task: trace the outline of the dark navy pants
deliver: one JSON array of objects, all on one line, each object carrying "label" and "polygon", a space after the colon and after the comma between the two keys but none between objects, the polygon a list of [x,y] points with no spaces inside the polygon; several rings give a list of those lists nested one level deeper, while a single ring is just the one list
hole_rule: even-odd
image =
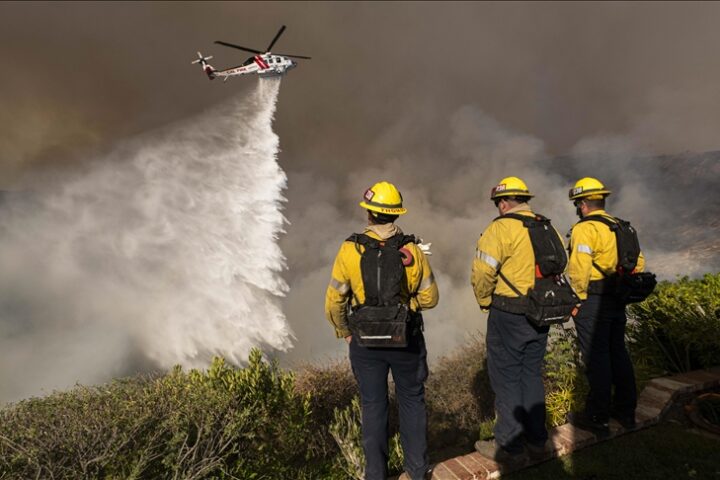
[{"label": "dark navy pants", "polygon": [[[626,320],[625,305],[616,301],[611,295],[589,295],[582,305],[575,321],[578,340],[585,365],[589,388],[585,409],[586,413],[603,422],[608,420],[611,408],[620,416],[630,417],[634,416],[637,403],[637,394],[633,366],[625,344],[625,334]],[[614,385],[614,399],[611,393]]]},{"label": "dark navy pants", "polygon": [[419,333],[411,338],[407,348],[367,348],[358,346],[354,336],[350,346],[350,358],[352,369],[359,386],[362,410],[362,425],[363,447],[366,461],[365,480],[385,480],[387,476],[388,446],[388,371],[392,372],[399,409],[400,437],[404,453],[405,470],[413,480],[422,480],[429,467],[426,436],[427,424],[424,383],[428,375],[426,347],[423,335]]},{"label": "dark navy pants", "polygon": [[543,360],[547,345],[548,327],[536,327],[529,322],[524,315],[512,314],[491,307],[488,319],[487,340],[487,362],[491,385],[495,395],[495,407],[497,418],[494,430],[495,439],[497,444],[511,453],[518,453],[522,451],[524,441],[537,445],[544,445],[549,435],[545,426],[545,400],[542,373]]}]

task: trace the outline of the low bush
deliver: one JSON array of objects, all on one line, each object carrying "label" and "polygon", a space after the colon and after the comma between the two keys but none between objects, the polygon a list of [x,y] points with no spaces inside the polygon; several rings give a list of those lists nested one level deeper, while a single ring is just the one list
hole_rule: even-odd
[{"label": "low bush", "polygon": [[[126,379],[95,387],[79,387],[42,398],[33,398],[0,408],[0,480],[36,478],[63,479],[93,478],[112,479],[311,479],[338,480],[361,478],[364,461],[361,448],[360,415],[356,382],[346,361],[323,366],[306,365],[296,374],[280,369],[276,363],[263,361],[260,351],[252,351],[247,368],[234,368],[215,358],[207,371],[174,369],[163,376]],[[684,278],[675,283],[663,282],[647,301],[631,306],[628,335],[631,353],[639,380],[664,371],[680,371],[720,364],[720,273],[695,280]],[[434,461],[466,451],[477,438],[491,438],[494,421],[493,396],[487,373],[484,338],[477,336],[436,363],[426,384],[430,454]],[[568,411],[581,409],[587,389],[573,328],[552,327],[543,369],[549,427],[564,423]],[[391,470],[398,473],[402,467],[402,451],[397,433],[391,437]],[[394,398],[391,392],[391,432],[397,432]]]},{"label": "low bush", "polygon": [[584,403],[584,398],[587,392],[587,384],[582,368],[575,330],[567,327],[555,326],[550,329],[547,352],[544,360],[543,375],[546,395],[545,396],[548,427],[553,427],[565,423],[568,412],[580,410]]},{"label": "low bush", "polygon": [[337,443],[329,431],[328,427],[335,418],[335,409],[346,409],[355,397],[359,394],[357,384],[353,375],[348,361],[344,360],[321,366],[308,364],[300,367],[296,373],[295,390],[298,394],[309,397],[311,413],[310,422],[309,447],[314,455],[329,459],[337,456],[339,452]]},{"label": "low bush", "polygon": [[642,368],[658,374],[665,372],[684,372],[720,364],[720,344],[718,340],[720,329],[720,274],[707,274],[699,279],[682,278],[675,282],[662,281],[654,293],[643,302],[631,305],[629,311],[631,321],[628,327],[628,336],[635,363]]},{"label": "low bush", "polygon": [[[341,452],[341,458],[336,462],[338,473],[342,472],[348,478],[355,480],[363,480],[364,476],[365,461],[362,446],[361,423],[361,410],[359,398],[355,396],[348,407],[335,409],[334,418],[329,429]],[[388,471],[390,475],[396,475],[402,472],[404,456],[400,442],[399,433],[395,433],[390,439],[389,446]]]},{"label": "low bush", "polygon": [[[57,393],[46,398],[25,400],[0,412],[0,478],[24,479],[29,478],[94,478],[106,476],[137,478],[145,472],[154,472],[151,463],[162,458],[162,450],[154,450],[152,438],[156,435],[155,426],[161,421],[152,402],[144,396],[149,381],[139,379],[133,382],[118,382],[102,387],[79,387],[69,392]],[[137,437],[148,437],[148,443],[141,448]]]},{"label": "low bush", "polygon": [[310,461],[305,439],[308,431],[310,412],[309,398],[294,392],[294,374],[280,370],[276,364],[263,361],[260,351],[251,352],[248,367],[239,369],[230,367],[217,358],[206,372],[175,369],[163,377],[134,379],[97,387],[80,387],[44,398],[26,400],[0,410],[0,478],[11,479],[43,478],[62,479],[99,478],[145,479],[266,478],[320,478],[316,472],[324,466]]},{"label": "low bush", "polygon": [[428,423],[430,448],[438,450],[442,448],[471,445],[476,440],[480,423],[494,420],[494,400],[487,373],[484,338],[480,335],[474,335],[464,344],[448,355],[438,360],[431,372],[426,384],[426,398],[429,418]]}]

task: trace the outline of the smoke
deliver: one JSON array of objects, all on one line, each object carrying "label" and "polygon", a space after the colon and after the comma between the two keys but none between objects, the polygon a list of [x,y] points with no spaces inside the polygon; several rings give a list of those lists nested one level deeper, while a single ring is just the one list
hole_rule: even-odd
[{"label": "smoke", "polygon": [[[382,178],[398,184],[409,209],[399,226],[434,243],[431,262],[440,286],[440,305],[425,315],[430,355],[443,355],[470,333],[485,327],[469,286],[470,263],[477,238],[497,212],[487,198],[491,187],[505,175],[521,176],[537,196],[531,204],[565,233],[576,219],[566,191],[579,177],[596,176],[613,190],[608,209],[637,226],[650,269],[669,279],[720,268],[717,236],[719,159],[720,93],[720,59],[715,50],[720,38],[717,22],[719,3],[352,2],[106,3],[13,3],[0,4],[0,52],[10,67],[0,79],[0,181],[3,187],[35,183],[38,175],[55,182],[84,158],[84,168],[94,172],[95,157],[85,153],[106,148],[124,138],[187,118],[253,83],[245,79],[213,84],[189,63],[198,49],[211,56],[216,67],[231,66],[245,58],[211,43],[217,39],[263,49],[281,23],[289,26],[276,49],[314,57],[288,75],[274,128],[282,141],[281,162],[288,176],[287,233],[278,239],[289,268],[281,274],[291,289],[280,302],[297,339],[285,360],[291,363],[345,354],[323,315],[323,300],[332,262],[342,240],[365,225],[365,213],[356,205],[363,190]],[[129,370],[128,358],[110,358],[110,347],[125,338],[111,330],[102,313],[95,328],[75,329],[78,350],[89,349],[91,343],[107,349],[107,369]],[[35,309],[88,309],[78,295],[62,292],[53,300],[34,301]],[[47,358],[51,342],[18,345]],[[41,321],[20,323],[24,332],[53,329]],[[126,347],[139,353],[146,347],[134,337]],[[13,345],[9,324],[3,324],[4,344]],[[202,148],[212,150],[217,141],[203,142]],[[152,268],[138,259],[137,268]],[[24,353],[32,365],[33,352]]]},{"label": "smoke", "polygon": [[[333,343],[330,327],[322,337],[315,332],[322,323],[322,296],[329,280],[332,261],[342,240],[365,225],[365,212],[357,206],[362,192],[376,181],[388,180],[399,186],[409,213],[397,221],[403,229],[433,243],[431,261],[440,290],[440,305],[424,314],[427,340],[431,359],[448,353],[472,333],[485,330],[485,317],[479,310],[468,281],[477,238],[499,212],[489,200],[490,189],[504,176],[520,176],[536,196],[530,204],[536,211],[547,215],[563,235],[578,219],[566,193],[576,180],[584,176],[600,177],[613,191],[608,201],[608,211],[632,222],[638,228],[649,268],[664,280],[684,275],[694,276],[720,268],[716,214],[720,201],[715,197],[687,196],[688,189],[709,192],[720,175],[716,154],[658,157],[646,154],[631,136],[598,135],[580,140],[564,158],[550,154],[542,140],[504,125],[475,105],[465,105],[442,117],[431,99],[393,121],[383,135],[368,144],[366,155],[381,160],[382,166],[355,167],[338,182],[301,172],[290,171],[289,206],[287,213],[291,226],[281,244],[290,261],[289,279],[290,293],[285,302],[285,310],[298,335],[298,341],[286,357],[289,362],[343,355],[345,346]],[[314,252],[298,260],[301,250]]]},{"label": "smoke", "polygon": [[286,262],[276,242],[285,222],[280,210],[287,178],[277,163],[278,138],[271,129],[280,80],[261,80],[254,91],[206,114],[123,143],[105,157],[92,160],[90,169],[34,193],[14,195],[4,207],[0,248],[0,400],[11,400],[79,382],[99,382],[136,368],[166,368],[176,364],[203,368],[214,354],[240,364],[254,345],[267,351],[288,349],[293,336],[277,301],[288,289],[280,274]]},{"label": "smoke", "polygon": [[[542,162],[546,157],[543,141],[502,126],[494,119],[476,107],[465,106],[450,114],[448,118],[438,117],[432,101],[428,101],[396,119],[382,136],[367,146],[367,156],[382,159],[382,165],[353,169],[341,182],[318,181],[318,175],[290,172],[288,215],[290,223],[288,236],[280,242],[290,261],[288,276],[291,289],[285,303],[285,311],[298,336],[298,341],[287,357],[289,362],[340,355],[344,346],[332,343],[332,330],[327,326],[327,336],[315,333],[323,320],[322,299],[330,277],[330,268],[342,240],[354,231],[362,231],[367,214],[357,206],[361,194],[376,181],[387,180],[399,185],[409,212],[397,222],[406,232],[415,234],[432,243],[433,254],[430,259],[440,290],[440,302],[437,308],[425,313],[425,325],[431,356],[442,355],[481,327],[481,316],[469,284],[470,263],[475,251],[475,242],[486,225],[497,213],[488,198],[490,189],[498,179],[510,175],[522,175],[536,189],[546,189],[557,177],[543,170]],[[307,251],[306,238],[314,245],[313,254],[296,261],[301,250]],[[316,197],[304,195],[311,183]],[[302,213],[295,207],[304,202]]]}]

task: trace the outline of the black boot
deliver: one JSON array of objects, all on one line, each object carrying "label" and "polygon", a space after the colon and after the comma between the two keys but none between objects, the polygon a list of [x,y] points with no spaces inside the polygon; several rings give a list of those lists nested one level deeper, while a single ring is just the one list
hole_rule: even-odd
[{"label": "black boot", "polygon": [[475,444],[475,450],[485,457],[494,460],[498,463],[510,467],[519,467],[524,465],[528,461],[524,449],[521,448],[518,452],[510,452],[492,440],[488,441],[478,440]]},{"label": "black boot", "polygon": [[588,415],[586,412],[570,412],[567,417],[569,423],[579,428],[590,431],[599,435],[607,435],[610,433],[609,429],[609,425],[607,420],[604,421],[595,416]]},{"label": "black boot", "polygon": [[611,411],[610,417],[616,420],[621,426],[627,430],[632,430],[636,428],[637,424],[634,413],[629,415],[625,414],[621,414],[616,412]]}]

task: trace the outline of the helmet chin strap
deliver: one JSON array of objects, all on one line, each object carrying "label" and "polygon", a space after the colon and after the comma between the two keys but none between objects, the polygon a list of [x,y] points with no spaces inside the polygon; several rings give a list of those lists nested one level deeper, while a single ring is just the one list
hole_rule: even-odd
[{"label": "helmet chin strap", "polygon": [[576,208],[576,213],[579,218],[583,218],[583,217],[580,205],[579,207],[578,205]]}]

